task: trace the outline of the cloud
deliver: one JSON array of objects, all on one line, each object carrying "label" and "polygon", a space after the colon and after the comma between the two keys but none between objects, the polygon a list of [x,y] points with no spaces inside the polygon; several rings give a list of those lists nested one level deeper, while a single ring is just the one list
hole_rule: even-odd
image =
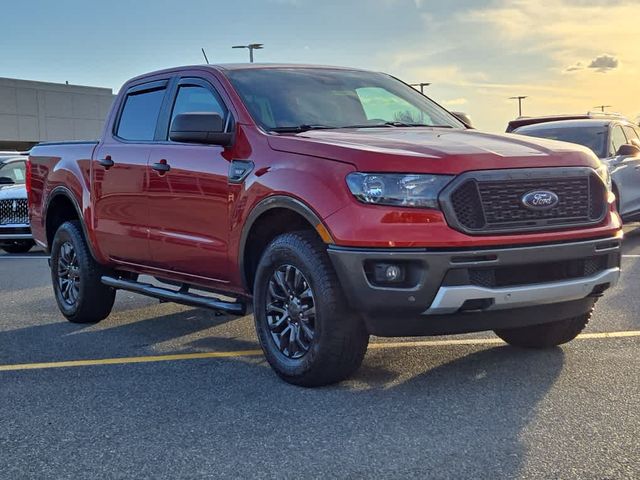
[{"label": "cloud", "polygon": [[579,71],[587,69],[591,69],[601,73],[605,73],[620,67],[620,61],[614,56],[606,54],[602,54],[591,60],[587,66],[583,62],[579,62],[566,68],[564,71],[569,72]]},{"label": "cloud", "polygon": [[577,62],[577,63],[573,65],[566,68],[565,71],[566,72],[570,72],[582,70],[585,68],[583,63],[581,62]]},{"label": "cloud", "polygon": [[618,68],[619,64],[619,60],[611,55],[604,54],[599,56],[592,60],[588,67],[589,68],[594,69],[598,72],[605,73],[610,70]]},{"label": "cloud", "polygon": [[548,56],[561,65],[567,65],[567,59],[596,55],[603,51],[614,51],[622,58],[637,58],[637,40],[640,35],[637,25],[638,1],[609,0],[496,0],[489,8],[473,8],[458,14],[459,20],[466,23],[484,26],[486,34],[500,37],[510,49],[517,49],[522,52],[545,52]]},{"label": "cloud", "polygon": [[459,106],[464,105],[468,103],[467,99],[465,98],[459,97],[461,98],[456,98],[449,100],[448,100],[441,102],[445,105],[450,106]]}]

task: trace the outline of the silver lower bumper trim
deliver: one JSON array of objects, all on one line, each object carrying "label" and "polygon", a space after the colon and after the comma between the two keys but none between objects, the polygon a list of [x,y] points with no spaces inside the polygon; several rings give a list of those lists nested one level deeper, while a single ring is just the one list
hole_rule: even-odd
[{"label": "silver lower bumper trim", "polygon": [[596,286],[603,284],[615,285],[620,275],[620,269],[616,267],[605,270],[593,276],[578,279],[514,287],[488,288],[470,285],[466,286],[446,286],[440,287],[430,307],[422,314],[427,315],[456,313],[467,300],[491,299],[493,303],[486,310],[494,310],[523,307],[577,300],[584,298],[590,294]]},{"label": "silver lower bumper trim", "polygon": [[32,240],[33,238],[32,234],[4,234],[0,233],[0,240]]}]

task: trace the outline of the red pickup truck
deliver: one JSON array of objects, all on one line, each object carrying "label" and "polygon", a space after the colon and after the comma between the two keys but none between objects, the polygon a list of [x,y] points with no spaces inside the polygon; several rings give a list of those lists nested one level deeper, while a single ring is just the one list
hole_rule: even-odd
[{"label": "red pickup truck", "polygon": [[[110,314],[117,288],[241,316],[251,301],[257,333],[268,362],[284,380],[307,387],[337,382],[351,375],[362,362],[370,335],[389,336],[435,335],[491,330],[511,345],[537,348],[550,347],[572,340],[586,326],[597,298],[618,280],[622,232],[606,167],[586,148],[558,142],[477,132],[402,81],[385,74],[345,68],[254,64],[180,67],[136,77],[124,85],[107,120],[101,141],[90,143],[53,143],[37,145],[30,153],[28,190],[32,230],[38,243],[50,251],[54,293],[61,311],[71,322],[97,322]],[[142,274],[158,280],[139,281]]]}]

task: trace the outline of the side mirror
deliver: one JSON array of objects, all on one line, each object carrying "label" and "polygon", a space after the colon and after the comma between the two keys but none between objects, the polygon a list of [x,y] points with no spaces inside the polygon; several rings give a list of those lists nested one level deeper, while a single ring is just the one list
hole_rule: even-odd
[{"label": "side mirror", "polygon": [[617,156],[627,157],[636,156],[640,155],[640,147],[634,144],[624,144],[622,145],[621,145],[616,153]]},{"label": "side mirror", "polygon": [[233,138],[233,133],[224,132],[224,122],[221,116],[216,113],[200,112],[190,112],[176,115],[171,125],[169,136],[170,140],[175,142],[217,145],[225,147],[231,145]]},{"label": "side mirror", "polygon": [[467,127],[472,128],[473,128],[471,117],[467,114],[463,112],[451,112],[457,119],[464,123]]},{"label": "side mirror", "polygon": [[8,177],[0,177],[0,185],[14,185],[15,183],[15,182],[12,178]]}]

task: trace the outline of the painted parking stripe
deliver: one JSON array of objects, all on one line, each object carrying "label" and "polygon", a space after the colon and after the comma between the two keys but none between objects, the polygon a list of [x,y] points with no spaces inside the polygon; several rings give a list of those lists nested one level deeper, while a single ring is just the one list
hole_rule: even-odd
[{"label": "painted parking stripe", "polygon": [[256,350],[247,350],[220,352],[207,352],[188,354],[180,354],[153,356],[128,357],[65,361],[23,364],[9,365],[0,365],[0,371],[10,371],[40,369],[60,368],[104,365],[111,365],[160,362],[165,361],[192,360],[197,359],[222,358],[253,356],[262,355],[262,350],[254,349]]},{"label": "painted parking stripe", "polygon": [[[262,356],[262,351],[258,349],[244,350],[220,352],[206,352],[186,354],[174,354],[154,356],[127,357],[49,362],[6,365],[0,365],[0,372],[5,371],[38,370],[43,369],[80,367],[106,365],[116,365],[202,359],[221,358],[232,358],[258,356]],[[421,347],[456,346],[466,346],[499,345],[505,343],[501,340],[496,338],[436,340],[398,342],[385,342],[371,343],[368,349],[416,348]],[[579,335],[577,339],[581,340],[604,339],[627,338],[640,337],[640,331],[621,331],[617,332],[609,332],[587,333]]]}]

